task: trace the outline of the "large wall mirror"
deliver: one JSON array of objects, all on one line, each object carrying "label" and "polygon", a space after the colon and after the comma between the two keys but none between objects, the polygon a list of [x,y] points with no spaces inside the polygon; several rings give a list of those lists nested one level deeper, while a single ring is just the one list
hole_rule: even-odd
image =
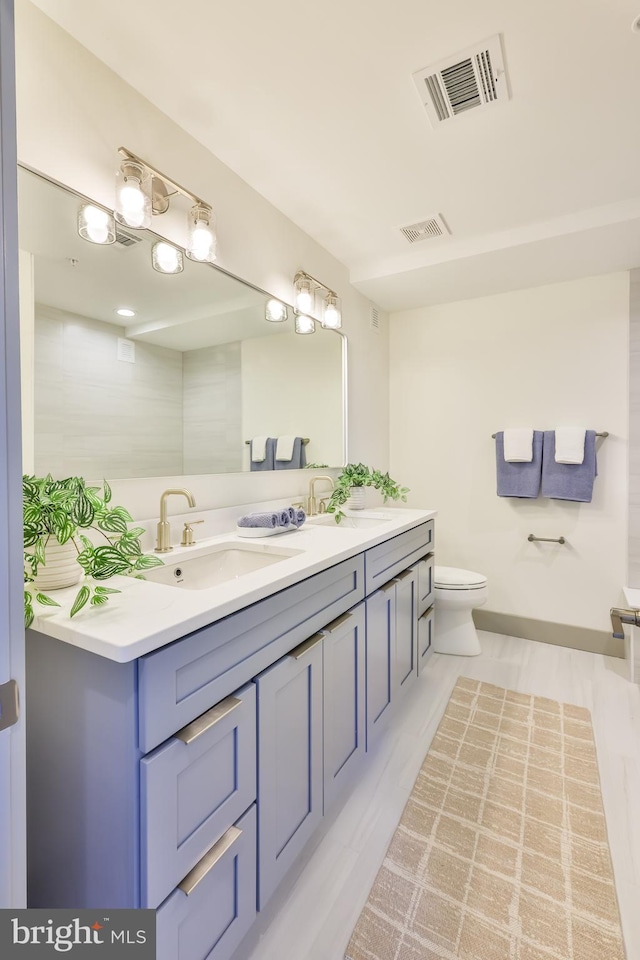
[{"label": "large wall mirror", "polygon": [[[104,245],[87,242],[77,234],[78,206],[87,199],[24,168],[19,169],[19,220],[22,329],[26,468],[40,475],[119,478],[230,473],[252,469],[249,441],[257,437],[302,436],[306,465],[341,466],[346,460],[346,340],[340,333],[316,327],[314,335],[296,335],[291,307],[286,322],[266,322],[264,309],[270,295],[210,265],[184,261],[184,272],[171,276],[152,269],[151,246],[158,235],[118,227],[116,243]],[[136,316],[120,317],[120,309],[131,310]],[[291,468],[291,462],[282,461],[277,468]]]}]

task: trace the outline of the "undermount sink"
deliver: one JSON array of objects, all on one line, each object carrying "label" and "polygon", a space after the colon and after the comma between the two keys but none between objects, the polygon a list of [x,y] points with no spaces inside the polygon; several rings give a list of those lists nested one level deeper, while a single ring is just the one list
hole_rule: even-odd
[{"label": "undermount sink", "polygon": [[195,590],[204,589],[234,580],[297,555],[303,551],[262,544],[246,544],[233,542],[216,543],[210,549],[195,556],[182,555],[178,558],[171,558],[171,562],[165,561],[164,566],[145,571],[145,579],[162,584]]},{"label": "undermount sink", "polygon": [[390,522],[392,518],[372,515],[366,516],[359,516],[345,515],[338,524],[333,514],[326,514],[317,517],[309,518],[308,522],[314,525],[319,525],[326,526],[337,529],[362,529],[374,527]]}]

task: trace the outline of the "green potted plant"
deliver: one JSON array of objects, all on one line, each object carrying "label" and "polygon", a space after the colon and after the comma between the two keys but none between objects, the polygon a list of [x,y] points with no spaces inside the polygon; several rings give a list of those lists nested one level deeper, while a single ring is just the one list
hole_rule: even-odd
[{"label": "green potted plant", "polygon": [[[110,505],[111,489],[105,480],[101,492],[99,487],[88,487],[79,476],[55,481],[51,475],[43,478],[24,475],[23,480],[24,567],[24,582],[34,587],[24,591],[25,628],[30,626],[34,618],[33,601],[45,606],[61,606],[43,591],[69,586],[87,578],[103,582],[117,574],[138,574],[142,571],[163,564],[159,557],[143,555],[139,540],[145,528],[127,526],[133,519],[124,507]],[[114,588],[83,582],[69,612],[72,618],[87,602],[96,607],[106,604],[110,595],[121,592]],[[104,541],[96,544],[81,530],[91,530]]]},{"label": "green potted plant", "polygon": [[336,480],[334,489],[327,505],[327,512],[335,514],[336,523],[340,523],[345,514],[340,508],[345,505],[352,495],[354,488],[374,487],[382,493],[384,504],[389,500],[400,500],[405,503],[407,499],[408,488],[401,486],[387,474],[360,463],[346,465]]}]

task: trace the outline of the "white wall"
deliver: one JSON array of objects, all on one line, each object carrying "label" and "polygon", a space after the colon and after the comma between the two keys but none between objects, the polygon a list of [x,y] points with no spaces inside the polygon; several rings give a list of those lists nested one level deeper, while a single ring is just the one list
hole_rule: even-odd
[{"label": "white wall", "polygon": [[[290,302],[293,275],[301,267],[331,286],[343,299],[344,329],[350,342],[349,457],[383,467],[388,466],[388,344],[386,315],[382,314],[382,331],[377,334],[370,330],[370,303],[349,285],[347,269],[209,152],[34,7],[25,0],[16,9],[18,151],[19,161],[101,202],[112,206],[118,147],[123,144],[214,205],[218,223],[220,266]],[[215,506],[237,494],[224,478],[210,478],[206,506]],[[168,213],[155,228],[178,242],[184,239],[181,207],[179,220]],[[256,501],[262,496],[262,477],[250,477]],[[159,484],[149,485],[149,496],[155,500]],[[309,478],[300,476],[299,487],[302,491]]]},{"label": "white wall", "polygon": [[[409,503],[438,509],[436,551],[438,563],[479,570],[489,577],[490,598],[486,609],[536,619],[610,631],[609,607],[619,602],[621,588],[626,581],[629,275],[622,273],[399,313],[391,315],[391,474],[411,488]],[[611,434],[598,442],[598,471],[591,505],[540,499],[529,501],[496,497],[494,431],[519,426],[550,429],[578,424]],[[528,544],[527,535],[567,537],[568,545]]]},{"label": "white wall", "polygon": [[237,472],[243,467],[241,354],[240,341],[228,343],[187,351],[182,354],[183,366],[183,397],[184,441],[183,473],[195,474]]},{"label": "white wall", "polygon": [[[287,434],[309,438],[306,450],[306,463],[325,463],[331,466],[340,465],[342,458],[341,431],[336,432],[336,424],[341,423],[341,405],[340,382],[342,362],[342,345],[340,337],[326,333],[319,337],[290,334],[267,338],[257,338],[242,341],[242,410],[244,439],[265,435],[275,437]],[[245,466],[249,467],[249,447],[246,447]],[[315,365],[309,360],[315,353],[318,361]]]}]

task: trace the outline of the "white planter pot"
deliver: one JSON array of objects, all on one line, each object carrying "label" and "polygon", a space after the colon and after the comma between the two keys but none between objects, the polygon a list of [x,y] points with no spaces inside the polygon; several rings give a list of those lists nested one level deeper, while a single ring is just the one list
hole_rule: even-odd
[{"label": "white planter pot", "polygon": [[34,584],[38,589],[46,591],[59,589],[77,584],[84,575],[83,568],[78,564],[77,559],[78,552],[72,540],[68,541],[64,544],[60,544],[56,537],[50,536],[45,549],[45,564],[40,564],[37,575],[34,580]]},{"label": "white planter pot", "polygon": [[352,487],[350,495],[345,505],[348,508],[352,510],[360,510],[365,508],[365,487],[361,486],[359,487]]}]

